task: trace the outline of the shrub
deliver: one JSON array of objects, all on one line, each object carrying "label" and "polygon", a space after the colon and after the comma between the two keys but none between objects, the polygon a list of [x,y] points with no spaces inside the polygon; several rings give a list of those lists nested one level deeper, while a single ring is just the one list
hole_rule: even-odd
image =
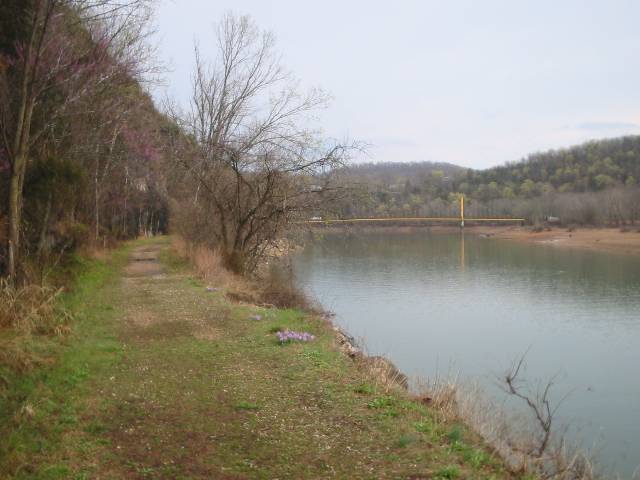
[{"label": "shrub", "polygon": [[260,302],[283,308],[300,308],[306,310],[312,310],[309,300],[303,292],[293,284],[292,277],[276,273],[271,269],[264,278],[260,280],[259,291]]}]

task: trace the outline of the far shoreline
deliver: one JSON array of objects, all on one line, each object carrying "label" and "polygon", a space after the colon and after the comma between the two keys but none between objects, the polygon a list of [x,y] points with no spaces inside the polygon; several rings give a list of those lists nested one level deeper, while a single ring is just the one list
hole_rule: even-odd
[{"label": "far shoreline", "polygon": [[[523,243],[546,245],[561,248],[570,248],[628,255],[640,255],[640,226],[631,226],[624,228],[600,227],[546,227],[541,231],[534,231],[531,226],[475,225],[466,225],[463,232],[494,239],[515,241]],[[357,232],[381,232],[407,233],[423,230],[445,233],[460,232],[460,227],[451,225],[345,225],[321,225],[314,225],[311,229],[332,232],[341,232],[347,230]]]},{"label": "far shoreline", "polygon": [[637,227],[626,229],[607,227],[550,227],[538,232],[529,227],[481,226],[473,226],[467,231],[481,235],[485,235],[491,238],[509,240],[526,243],[548,245],[560,248],[569,248],[629,255],[640,255],[640,234]]}]

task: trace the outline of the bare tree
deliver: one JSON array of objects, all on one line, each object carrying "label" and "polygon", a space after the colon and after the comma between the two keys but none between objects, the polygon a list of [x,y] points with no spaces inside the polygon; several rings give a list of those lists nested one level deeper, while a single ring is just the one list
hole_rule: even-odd
[{"label": "bare tree", "polygon": [[533,421],[533,429],[532,436],[525,435],[525,441],[511,443],[512,450],[521,454],[523,459],[523,468],[532,469],[544,478],[563,480],[587,480],[595,478],[591,464],[587,457],[580,452],[570,453],[567,448],[564,436],[566,429],[558,426],[556,420],[557,413],[566,396],[554,402],[551,397],[551,392],[554,385],[554,378],[534,390],[530,389],[527,384],[521,377],[525,362],[526,353],[508,370],[502,379],[501,386],[507,394],[523,402],[531,414]]},{"label": "bare tree", "polygon": [[542,457],[548,449],[551,439],[553,422],[558,406],[552,408],[549,396],[553,384],[553,380],[547,382],[545,386],[532,394],[526,390],[519,377],[524,364],[525,356],[522,356],[518,362],[506,373],[504,379],[505,391],[509,394],[525,402],[535,417],[535,422],[539,430],[538,440],[536,445],[532,447],[531,453],[538,458]]},{"label": "bare tree", "polygon": [[188,113],[175,116],[195,140],[199,154],[189,160],[177,158],[188,173],[187,181],[193,182],[191,201],[207,219],[209,242],[220,248],[227,267],[235,271],[250,270],[265,247],[295,215],[308,210],[313,202],[328,195],[331,189],[327,184],[317,185],[319,175],[344,162],[354,145],[323,142],[316,132],[307,127],[309,115],[327,104],[328,96],[320,90],[313,89],[304,94],[300,93],[298,85],[282,67],[274,49],[274,38],[270,33],[260,31],[248,17],[226,14],[218,28],[218,57],[213,65],[203,60],[199,48],[195,48],[196,60],[190,109]]}]

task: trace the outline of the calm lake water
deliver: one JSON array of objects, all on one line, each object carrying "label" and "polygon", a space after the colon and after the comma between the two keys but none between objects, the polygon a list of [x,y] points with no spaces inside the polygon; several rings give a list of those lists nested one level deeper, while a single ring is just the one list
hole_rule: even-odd
[{"label": "calm lake water", "polygon": [[476,379],[490,392],[495,391],[496,377],[528,349],[526,378],[534,383],[556,376],[555,395],[570,394],[559,409],[562,420],[580,428],[572,430],[572,438],[595,451],[601,469],[629,479],[640,462],[640,258],[481,238],[475,235],[430,233],[426,230],[411,233],[319,234],[294,260],[297,281],[327,309],[336,313],[336,322],[356,338],[363,339],[369,353],[386,355],[410,376],[427,377],[457,373]]}]

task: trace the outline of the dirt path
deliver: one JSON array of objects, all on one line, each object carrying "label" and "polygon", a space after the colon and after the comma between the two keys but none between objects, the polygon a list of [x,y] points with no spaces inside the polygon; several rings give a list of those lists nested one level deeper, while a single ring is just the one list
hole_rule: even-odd
[{"label": "dirt path", "polygon": [[124,313],[119,332],[126,354],[124,360],[100,391],[101,397],[110,399],[102,405],[97,430],[105,429],[115,450],[103,457],[103,463],[95,473],[101,478],[242,478],[226,473],[207,460],[216,456],[215,428],[209,429],[211,420],[218,417],[216,406],[219,393],[215,387],[220,366],[216,360],[214,341],[221,336],[220,329],[228,312],[215,299],[209,298],[201,291],[196,294],[193,281],[185,273],[167,272],[158,259],[163,245],[148,245],[135,248],[125,269],[120,291]]},{"label": "dirt path", "polygon": [[[135,246],[111,301],[119,311],[114,326],[122,348],[120,360],[92,379],[89,393],[85,396],[78,425],[65,436],[65,459],[74,475],[66,478],[126,479],[284,479],[357,478],[386,479],[511,478],[492,455],[478,446],[477,440],[461,426],[440,422],[429,409],[377,384],[334,347],[334,338],[325,324],[301,312],[277,310],[229,303],[219,291],[210,291],[190,276],[188,268],[170,257],[165,239]],[[279,345],[273,332],[286,328],[316,334],[316,341],[306,344]]]}]

